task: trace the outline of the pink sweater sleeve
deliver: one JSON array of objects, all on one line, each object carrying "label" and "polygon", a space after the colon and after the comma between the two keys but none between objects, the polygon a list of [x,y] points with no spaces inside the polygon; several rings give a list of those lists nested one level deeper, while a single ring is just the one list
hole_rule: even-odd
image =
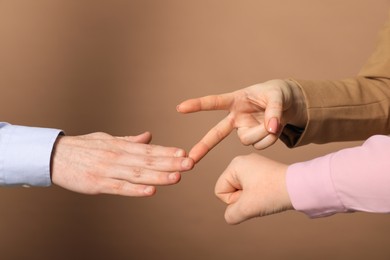
[{"label": "pink sweater sleeve", "polygon": [[303,212],[310,217],[321,217],[330,215],[341,212],[363,211],[367,212],[386,213],[390,213],[390,136],[377,135],[368,139],[362,146],[353,148],[344,149],[306,162],[296,163],[289,166],[287,172],[287,188],[293,205],[295,209]]}]

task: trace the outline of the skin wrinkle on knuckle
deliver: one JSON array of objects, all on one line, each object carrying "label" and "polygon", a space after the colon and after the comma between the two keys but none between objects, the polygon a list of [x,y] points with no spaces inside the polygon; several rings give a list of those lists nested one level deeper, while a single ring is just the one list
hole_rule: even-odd
[{"label": "skin wrinkle on knuckle", "polygon": [[226,194],[225,194],[226,196],[224,202],[229,205],[232,204],[233,204],[233,197],[234,193],[230,192],[232,193]]},{"label": "skin wrinkle on knuckle", "polygon": [[143,158],[143,161],[146,166],[150,167],[154,166],[155,162],[155,159],[153,157],[147,156]]},{"label": "skin wrinkle on knuckle", "polygon": [[153,155],[154,147],[153,145],[146,145],[145,148],[145,154],[148,156],[150,156],[152,153]]},{"label": "skin wrinkle on knuckle", "polygon": [[208,144],[206,140],[201,140],[198,144],[197,146],[201,148],[198,149],[206,149],[208,152],[211,148],[209,144]]},{"label": "skin wrinkle on knuckle", "polygon": [[224,138],[224,134],[223,133],[220,129],[215,129],[215,133],[214,131],[215,136],[217,136],[218,140],[220,140]]},{"label": "skin wrinkle on knuckle", "polygon": [[270,93],[270,96],[274,97],[271,100],[273,101],[268,105],[270,109],[281,110],[283,109],[283,95],[278,91],[274,90],[273,93]]},{"label": "skin wrinkle on knuckle", "polygon": [[228,120],[229,128],[235,129],[233,128],[236,128],[235,122],[236,118],[239,114],[232,112],[230,112],[226,117],[227,122]]},{"label": "skin wrinkle on knuckle", "polygon": [[125,181],[117,181],[119,182],[115,182],[108,187],[108,189],[109,193],[116,194],[116,195],[121,194],[126,190],[125,188],[127,184]]},{"label": "skin wrinkle on knuckle", "polygon": [[132,169],[133,177],[136,179],[138,179],[142,177],[143,175],[143,171],[145,170],[141,167],[137,167]]},{"label": "skin wrinkle on knuckle", "polygon": [[216,96],[214,100],[213,109],[214,110],[218,109],[219,105],[220,107],[221,102],[221,98],[220,96]]}]

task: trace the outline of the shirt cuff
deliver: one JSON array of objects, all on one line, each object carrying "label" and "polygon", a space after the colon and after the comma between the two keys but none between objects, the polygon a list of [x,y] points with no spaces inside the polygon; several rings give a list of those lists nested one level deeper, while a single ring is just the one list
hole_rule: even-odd
[{"label": "shirt cuff", "polygon": [[62,130],[46,128],[19,126],[2,123],[0,123],[0,185],[5,186],[21,185],[42,186],[51,186],[51,180],[50,171],[52,150],[55,142]]},{"label": "shirt cuff", "polygon": [[286,179],[288,191],[293,207],[297,210],[302,212],[312,218],[328,216],[336,213],[349,211],[344,206],[338,197],[331,178],[330,163],[332,154],[326,156],[317,158],[310,161],[292,164],[288,167]]}]

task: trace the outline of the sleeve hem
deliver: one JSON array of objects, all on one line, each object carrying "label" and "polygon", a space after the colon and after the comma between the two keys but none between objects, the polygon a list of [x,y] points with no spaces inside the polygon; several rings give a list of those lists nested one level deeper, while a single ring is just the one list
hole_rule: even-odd
[{"label": "sleeve hem", "polygon": [[340,212],[347,212],[347,210],[340,200],[334,187],[330,171],[330,162],[332,154],[306,162],[293,164],[288,167],[287,174],[287,188],[292,204],[295,209],[304,213],[310,217],[313,218],[328,216]]},{"label": "sleeve hem", "polygon": [[9,186],[19,185],[30,186],[51,186],[51,181],[50,172],[52,151],[55,142],[58,136],[62,131],[57,129],[9,125],[5,125],[0,130],[0,153],[2,158],[2,162],[0,166],[0,185]]}]

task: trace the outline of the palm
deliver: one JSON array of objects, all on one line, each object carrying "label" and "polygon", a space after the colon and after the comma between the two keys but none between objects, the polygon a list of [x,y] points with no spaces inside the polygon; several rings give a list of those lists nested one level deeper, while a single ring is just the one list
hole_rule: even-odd
[{"label": "palm", "polygon": [[264,114],[266,105],[264,102],[260,103],[253,100],[249,98],[248,93],[243,90],[236,92],[236,96],[230,109],[229,108],[230,114],[234,121],[234,127],[238,129],[252,127],[264,124]]}]

